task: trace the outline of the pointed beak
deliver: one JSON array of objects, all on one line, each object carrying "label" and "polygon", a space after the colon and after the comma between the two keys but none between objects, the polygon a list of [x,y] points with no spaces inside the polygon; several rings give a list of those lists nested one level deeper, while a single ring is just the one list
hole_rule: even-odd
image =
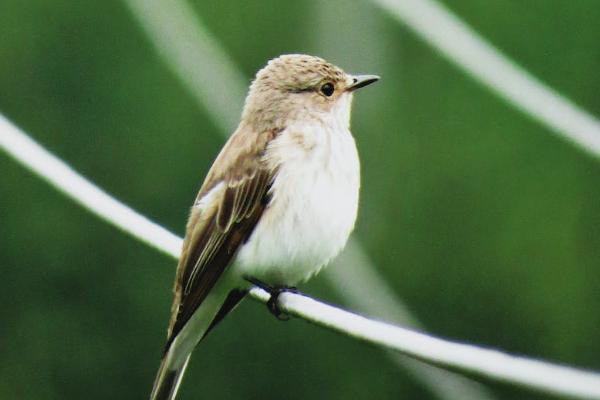
[{"label": "pointed beak", "polygon": [[380,78],[379,76],[373,75],[357,75],[353,76],[353,83],[349,86],[347,87],[346,91],[350,92],[355,91],[355,90],[366,86],[379,80]]}]

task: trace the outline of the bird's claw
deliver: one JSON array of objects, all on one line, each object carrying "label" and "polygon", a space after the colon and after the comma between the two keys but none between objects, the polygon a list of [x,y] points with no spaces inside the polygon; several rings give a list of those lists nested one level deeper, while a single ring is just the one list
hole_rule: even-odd
[{"label": "bird's claw", "polygon": [[279,308],[278,304],[279,296],[283,293],[287,292],[294,293],[300,293],[296,287],[273,287],[269,292],[271,296],[266,304],[268,309],[277,319],[281,321],[285,321],[289,320],[289,316]]},{"label": "bird's claw", "polygon": [[296,287],[278,286],[271,286],[253,278],[247,278],[248,281],[264,290],[270,294],[270,297],[266,304],[267,308],[271,314],[275,316],[278,320],[283,321],[289,320],[289,316],[285,312],[280,309],[278,304],[279,296],[283,293],[287,292],[294,293],[300,293]]}]

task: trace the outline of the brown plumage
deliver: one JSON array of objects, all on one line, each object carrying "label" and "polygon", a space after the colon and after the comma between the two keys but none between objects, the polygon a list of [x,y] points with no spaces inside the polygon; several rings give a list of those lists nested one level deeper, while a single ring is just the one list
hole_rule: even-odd
[{"label": "brown plumage", "polygon": [[167,347],[185,324],[202,301],[230,262],[239,246],[251,233],[268,202],[267,192],[272,181],[275,171],[267,165],[263,157],[267,144],[279,133],[278,128],[258,134],[238,131],[232,136],[215,161],[206,178],[197,196],[195,204],[199,202],[209,191],[222,182],[227,186],[219,198],[212,202],[212,209],[202,211],[197,207],[193,207],[189,218],[181,257],[178,265],[174,289],[175,294],[171,312],[171,319],[169,325]]},{"label": "brown plumage", "polygon": [[194,346],[244,297],[249,286],[248,278],[259,279],[268,284],[291,284],[306,279],[317,271],[343,247],[354,225],[358,203],[359,166],[356,148],[349,129],[350,106],[353,90],[379,79],[373,76],[352,76],[320,58],[306,55],[285,55],[272,60],[256,76],[250,88],[239,126],[227,142],[210,169],[192,207],[176,275],[167,342],[151,396],[151,400],[166,400],[174,397]]}]

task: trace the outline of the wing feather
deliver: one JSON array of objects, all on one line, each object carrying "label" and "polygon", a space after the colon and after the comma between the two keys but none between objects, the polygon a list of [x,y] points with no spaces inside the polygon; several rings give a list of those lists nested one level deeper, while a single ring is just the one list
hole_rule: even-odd
[{"label": "wing feather", "polygon": [[259,134],[249,135],[236,132],[230,139],[213,165],[197,197],[189,219],[181,257],[179,262],[175,286],[175,294],[168,334],[167,349],[204,299],[232,260],[240,247],[249,237],[269,202],[269,190],[276,173],[276,168],[267,166],[262,156],[268,143],[280,130]]}]

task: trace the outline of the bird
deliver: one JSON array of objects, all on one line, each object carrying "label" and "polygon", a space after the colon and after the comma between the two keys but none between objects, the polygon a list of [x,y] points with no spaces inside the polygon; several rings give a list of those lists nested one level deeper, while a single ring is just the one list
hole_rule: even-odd
[{"label": "bird", "polygon": [[173,299],[166,343],[151,394],[151,400],[171,400],[175,398],[188,362],[195,347],[244,297],[254,283],[272,292],[269,308],[276,316],[280,314],[275,301],[278,294],[308,279],[315,274],[343,249],[354,227],[357,216],[360,184],[360,164],[355,141],[350,131],[351,102],[355,91],[380,79],[375,75],[352,75],[319,57],[301,54],[287,54],[272,59],[257,73],[249,88],[239,124],[214,161],[191,208],[176,274]]}]

